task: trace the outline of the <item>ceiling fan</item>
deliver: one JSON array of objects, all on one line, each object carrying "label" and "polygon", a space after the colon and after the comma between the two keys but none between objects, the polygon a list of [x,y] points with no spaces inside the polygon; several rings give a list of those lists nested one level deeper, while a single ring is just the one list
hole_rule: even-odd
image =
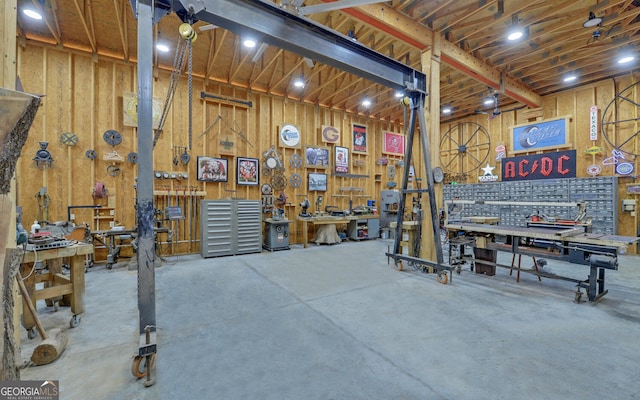
[{"label": "ceiling fan", "polygon": [[482,110],[475,110],[476,115],[477,114],[489,114],[489,119],[492,119],[496,117],[502,113],[499,109],[499,102],[498,98],[499,96],[499,92],[495,91],[492,95],[494,99],[493,98],[494,107],[493,111],[490,112]]}]

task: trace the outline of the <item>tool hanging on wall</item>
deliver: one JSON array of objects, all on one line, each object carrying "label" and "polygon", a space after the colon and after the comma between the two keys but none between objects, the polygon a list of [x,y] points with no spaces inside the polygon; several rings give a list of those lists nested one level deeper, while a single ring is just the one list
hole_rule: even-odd
[{"label": "tool hanging on wall", "polygon": [[36,193],[34,197],[36,198],[38,205],[38,216],[37,221],[48,221],[48,210],[50,201],[50,197],[47,193],[47,187],[43,187]]},{"label": "tool hanging on wall", "polygon": [[218,115],[210,125],[197,137],[199,138],[203,136],[209,132],[217,123],[219,121],[223,118],[222,117],[221,115]]}]

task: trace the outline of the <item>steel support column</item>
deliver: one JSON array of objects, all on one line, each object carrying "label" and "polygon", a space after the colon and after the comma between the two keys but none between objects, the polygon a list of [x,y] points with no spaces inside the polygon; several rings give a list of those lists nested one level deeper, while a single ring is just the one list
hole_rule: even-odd
[{"label": "steel support column", "polygon": [[137,199],[138,247],[137,251],[138,273],[138,291],[139,331],[141,335],[145,333],[145,327],[150,326],[155,330],[156,320],[155,297],[155,260],[154,241],[153,170],[152,86],[153,82],[152,70],[153,50],[153,10],[149,0],[137,2],[136,12],[138,23],[138,110],[138,160]]}]

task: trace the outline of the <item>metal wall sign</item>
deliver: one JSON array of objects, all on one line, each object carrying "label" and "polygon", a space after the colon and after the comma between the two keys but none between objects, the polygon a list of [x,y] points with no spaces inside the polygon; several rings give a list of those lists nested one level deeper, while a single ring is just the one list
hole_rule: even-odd
[{"label": "metal wall sign", "polygon": [[591,141],[596,141],[598,138],[598,108],[596,105],[592,105],[590,109],[590,120],[589,137]]},{"label": "metal wall sign", "polygon": [[513,127],[513,151],[516,152],[550,149],[550,148],[567,147],[567,138],[568,126],[567,118],[561,118],[557,119],[537,122]]},{"label": "metal wall sign", "polygon": [[571,178],[576,177],[576,150],[556,152],[506,158],[502,160],[502,181],[509,181],[562,178]]}]

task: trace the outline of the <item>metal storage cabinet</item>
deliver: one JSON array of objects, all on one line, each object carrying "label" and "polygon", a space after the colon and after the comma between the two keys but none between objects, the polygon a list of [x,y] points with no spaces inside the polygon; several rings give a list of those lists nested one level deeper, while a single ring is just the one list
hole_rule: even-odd
[{"label": "metal storage cabinet", "polygon": [[201,241],[200,252],[203,258],[260,252],[262,239],[261,228],[261,205],[260,201],[238,200],[201,200],[201,228],[200,237]]},{"label": "metal storage cabinet", "polygon": [[350,221],[347,230],[348,237],[353,240],[374,239],[378,238],[380,235],[380,223],[379,218],[363,218],[359,219]]},{"label": "metal storage cabinet", "polygon": [[235,212],[236,222],[234,231],[235,235],[235,254],[243,254],[261,252],[262,248],[262,232],[261,209],[261,201],[235,200]]}]

